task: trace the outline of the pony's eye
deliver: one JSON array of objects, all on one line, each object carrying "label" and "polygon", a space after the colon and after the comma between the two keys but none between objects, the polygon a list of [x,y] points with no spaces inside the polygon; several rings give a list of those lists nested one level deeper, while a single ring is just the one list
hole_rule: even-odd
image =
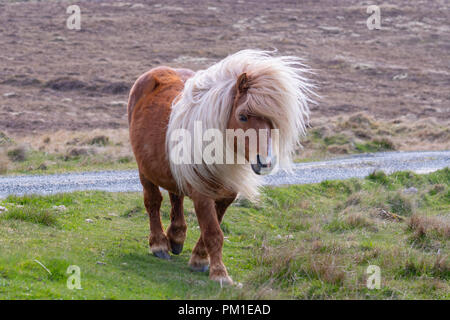
[{"label": "pony's eye", "polygon": [[241,114],[240,116],[239,114],[239,120],[242,122],[247,122],[248,119],[246,115]]}]

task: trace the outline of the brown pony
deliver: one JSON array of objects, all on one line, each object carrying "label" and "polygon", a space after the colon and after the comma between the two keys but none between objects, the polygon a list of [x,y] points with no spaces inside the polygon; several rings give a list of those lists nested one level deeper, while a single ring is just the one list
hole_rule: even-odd
[{"label": "brown pony", "polygon": [[[189,264],[193,271],[207,271],[210,267],[210,279],[229,284],[233,283],[222,260],[223,235],[220,225],[226,210],[239,194],[250,199],[256,199],[261,181],[259,175],[263,171],[269,171],[276,166],[272,153],[274,149],[281,166],[288,167],[291,162],[291,156],[298,143],[299,137],[305,133],[305,125],[308,119],[311,85],[304,75],[307,70],[297,57],[276,57],[270,51],[244,50],[228,57],[207,69],[196,72],[186,69],[173,69],[165,66],[152,69],[138,78],[130,92],[128,107],[130,139],[137,163],[144,194],[144,204],[149,215],[150,225],[149,241],[151,252],[159,258],[170,259],[169,250],[174,254],[181,254],[187,230],[183,209],[183,199],[185,195],[192,199],[202,235],[193,249]],[[244,151],[238,150],[238,134],[224,139],[220,138],[215,141],[224,151],[215,150],[214,154],[219,156],[219,161],[212,163],[204,159],[192,161],[199,149],[189,150],[194,142],[189,134],[194,133],[199,122],[204,130],[212,129],[224,134],[230,130],[247,133],[255,129],[256,141],[245,135]],[[168,191],[172,207],[170,214],[170,225],[165,234],[160,217],[160,207],[162,199],[160,187]],[[220,154],[232,154],[232,159],[243,151],[246,163],[222,163]],[[180,163],[174,150],[179,150],[181,145],[184,158],[192,160]],[[175,132],[187,134],[179,142],[173,136]],[[201,141],[200,148],[204,147],[205,141]],[[251,151],[256,143],[256,153]],[[222,147],[224,141],[231,142]]]}]

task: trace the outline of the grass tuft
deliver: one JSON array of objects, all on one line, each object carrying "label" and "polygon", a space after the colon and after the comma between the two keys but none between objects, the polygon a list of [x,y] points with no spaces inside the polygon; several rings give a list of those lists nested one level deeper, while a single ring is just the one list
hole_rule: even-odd
[{"label": "grass tuft", "polygon": [[393,194],[390,193],[387,198],[387,202],[394,213],[405,216],[411,216],[415,211],[415,206],[414,202],[412,198],[401,193],[401,192],[397,192]]},{"label": "grass tuft", "polygon": [[91,145],[104,146],[108,145],[110,142],[109,137],[108,137],[104,135],[99,135],[94,137],[88,141],[87,140],[87,144]]},{"label": "grass tuft", "polygon": [[14,207],[10,208],[7,212],[0,215],[0,219],[9,220],[19,220],[47,226],[57,226],[57,218],[54,212],[49,209],[39,207],[35,206],[24,206],[22,207]]},{"label": "grass tuft", "polygon": [[398,276],[410,279],[413,278],[428,277],[441,278],[445,280],[450,280],[450,266],[448,262],[448,257],[439,255],[437,255],[434,261],[423,257],[419,258],[415,257],[411,257],[399,268],[398,272]]},{"label": "grass tuft", "polygon": [[0,148],[0,174],[4,174],[7,173],[9,164],[9,160],[7,156],[4,151]]},{"label": "grass tuft", "polygon": [[368,175],[367,179],[374,182],[379,183],[377,184],[387,185],[389,184],[389,180],[384,172],[379,170],[376,170]]},{"label": "grass tuft", "polygon": [[408,229],[413,232],[416,239],[420,239],[425,237],[429,238],[438,239],[450,239],[450,221],[449,217],[444,218],[442,217],[430,217],[419,215],[413,215],[408,222]]},{"label": "grass tuft", "polygon": [[394,144],[390,139],[386,138],[383,138],[379,139],[374,139],[368,142],[364,143],[356,143],[355,145],[356,149],[360,152],[366,153],[377,152],[389,151],[396,150],[396,148]]},{"label": "grass tuft", "polygon": [[19,146],[12,148],[7,151],[7,154],[10,160],[14,162],[22,162],[26,160],[27,158],[27,151],[25,147],[23,146]]},{"label": "grass tuft", "polygon": [[364,228],[372,231],[376,231],[375,225],[369,218],[358,212],[352,212],[354,213],[349,213],[343,216],[332,219],[329,223],[324,226],[325,230],[332,232],[342,233],[343,232],[356,229],[360,229]]},{"label": "grass tuft", "polygon": [[0,147],[5,146],[7,146],[13,144],[14,141],[8,136],[5,133],[0,131]]}]

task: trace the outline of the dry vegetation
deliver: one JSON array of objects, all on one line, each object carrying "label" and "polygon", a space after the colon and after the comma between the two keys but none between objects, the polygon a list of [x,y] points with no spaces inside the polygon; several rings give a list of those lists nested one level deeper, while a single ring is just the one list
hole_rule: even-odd
[{"label": "dry vegetation", "polygon": [[438,123],[431,119],[424,119],[414,122],[409,121],[406,116],[391,120],[377,120],[373,117],[365,113],[357,113],[352,115],[325,119],[312,119],[311,126],[307,138],[303,143],[304,149],[300,151],[299,158],[319,158],[344,154],[385,151],[440,150],[445,150],[450,149],[450,130],[448,126]]},{"label": "dry vegetation", "polygon": [[[13,173],[53,172],[64,169],[73,170],[79,170],[81,165],[91,169],[134,168],[134,158],[132,153],[127,129],[97,129],[89,131],[76,131],[60,130],[54,133],[41,133],[30,136],[8,136],[0,131],[0,174]],[[324,120],[317,119],[312,121],[307,137],[303,139],[303,149],[298,150],[295,161],[315,160],[349,154],[370,152],[450,149],[450,129],[429,119],[425,119],[412,123],[403,118],[395,119],[387,122],[377,121],[372,117],[364,113],[358,113],[350,116],[340,117]]]},{"label": "dry vegetation", "polygon": [[408,223],[408,227],[413,233],[410,239],[413,244],[423,246],[428,246],[432,245],[432,241],[436,242],[442,239],[450,239],[450,223],[448,215],[448,211],[445,215],[441,216],[434,217],[430,217],[418,215],[414,215],[409,219]]},{"label": "dry vegetation", "polygon": [[27,173],[50,173],[71,170],[90,170],[135,168],[134,159],[129,141],[127,129],[96,129],[91,131],[66,131],[60,130],[55,133],[45,133],[28,136],[7,137],[4,133],[5,142],[0,145],[0,174]]}]

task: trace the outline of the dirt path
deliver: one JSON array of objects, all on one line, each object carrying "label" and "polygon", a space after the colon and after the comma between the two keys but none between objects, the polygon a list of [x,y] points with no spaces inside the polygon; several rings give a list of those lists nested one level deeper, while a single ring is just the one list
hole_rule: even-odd
[{"label": "dirt path", "polygon": [[[388,174],[397,171],[410,170],[417,173],[427,173],[450,166],[450,151],[442,151],[440,152],[397,152],[370,154],[361,155],[319,162],[295,164],[292,174],[282,171],[265,177],[265,184],[274,186],[279,185],[317,183],[326,180],[336,180],[354,178],[363,178],[375,170],[382,170]],[[48,194],[86,190],[99,190],[113,192],[138,192],[143,191],[136,171],[104,171],[98,172],[72,173],[42,176],[13,176],[0,178],[0,198],[10,195],[39,194]]]}]

